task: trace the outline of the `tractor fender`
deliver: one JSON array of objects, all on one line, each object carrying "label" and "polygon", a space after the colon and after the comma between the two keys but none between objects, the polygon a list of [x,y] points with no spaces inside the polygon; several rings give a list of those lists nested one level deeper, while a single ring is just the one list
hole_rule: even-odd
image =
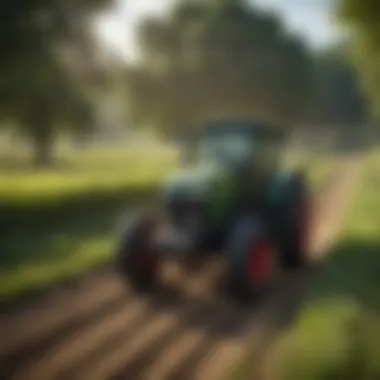
[{"label": "tractor fender", "polygon": [[[303,232],[299,236],[299,226],[302,226],[301,231],[304,229],[305,223],[308,225],[309,215],[305,221],[304,211],[302,211],[303,216],[299,225],[298,202],[302,202],[302,209],[309,204],[308,195],[308,191],[304,172],[300,170],[288,170],[278,174],[273,180],[272,185],[272,221],[273,230],[277,237],[280,247],[282,265],[286,268],[297,268],[304,265],[306,246],[304,242]],[[301,240],[298,239],[301,235]]]},{"label": "tractor fender", "polygon": [[269,200],[272,205],[275,206],[281,205],[292,193],[292,188],[298,184],[299,182],[303,182],[304,178],[303,172],[297,170],[285,169],[277,172],[272,178],[270,182],[269,195]]}]

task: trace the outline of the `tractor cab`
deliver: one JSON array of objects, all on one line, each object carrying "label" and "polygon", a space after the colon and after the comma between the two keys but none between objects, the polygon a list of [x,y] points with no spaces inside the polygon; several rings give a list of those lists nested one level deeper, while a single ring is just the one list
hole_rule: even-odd
[{"label": "tractor cab", "polygon": [[267,191],[268,183],[278,169],[279,145],[280,137],[265,125],[247,120],[233,120],[230,119],[204,124],[194,143],[188,141],[192,155],[186,166],[178,170],[168,177],[163,185],[163,198],[167,204],[169,214],[184,215],[184,209],[190,209],[195,210],[195,205],[202,208],[202,216],[207,224],[211,225],[218,229],[223,227],[225,223],[238,205],[258,203]]},{"label": "tractor cab", "polygon": [[196,149],[196,160],[199,165],[211,162],[223,167],[227,170],[241,172],[245,175],[252,175],[257,176],[268,174],[275,169],[280,152],[283,134],[281,132],[262,123],[249,120],[227,120],[205,124],[199,137]]}]

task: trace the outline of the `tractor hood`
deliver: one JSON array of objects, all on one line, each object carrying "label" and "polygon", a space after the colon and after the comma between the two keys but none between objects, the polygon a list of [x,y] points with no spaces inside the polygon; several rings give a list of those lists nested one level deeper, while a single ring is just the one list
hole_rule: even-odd
[{"label": "tractor hood", "polygon": [[179,197],[191,198],[195,200],[202,199],[214,186],[218,182],[223,178],[225,172],[219,165],[212,163],[208,163],[179,170],[165,180],[163,189],[165,197],[171,199]]}]

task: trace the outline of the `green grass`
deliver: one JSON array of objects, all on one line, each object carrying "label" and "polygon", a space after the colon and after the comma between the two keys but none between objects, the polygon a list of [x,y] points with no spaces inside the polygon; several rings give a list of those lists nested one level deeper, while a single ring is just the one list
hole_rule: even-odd
[{"label": "green grass", "polygon": [[7,203],[24,205],[37,203],[44,204],[56,202],[73,195],[86,194],[90,191],[95,192],[110,192],[125,187],[144,185],[149,181],[155,181],[165,173],[168,165],[172,164],[175,152],[169,149],[161,150],[126,148],[125,151],[118,149],[94,149],[82,151],[68,151],[63,161],[59,162],[50,169],[36,171],[20,164],[15,167],[4,165],[0,166],[0,200]]},{"label": "green grass", "polygon": [[2,227],[0,265],[0,298],[5,299],[27,291],[44,287],[50,284],[82,273],[107,261],[113,246],[116,223],[122,212],[130,207],[153,198],[157,183],[176,166],[176,153],[168,149],[127,149],[96,149],[81,151],[72,151],[58,164],[47,170],[34,170],[21,161],[12,166],[0,161],[0,220]]},{"label": "green grass", "polygon": [[[1,242],[0,269],[0,299],[7,299],[31,290],[42,288],[59,281],[74,277],[108,261],[115,241],[115,225],[121,213],[136,204],[140,204],[154,198],[156,187],[160,180],[176,166],[176,152],[169,149],[149,147],[145,148],[71,150],[60,154],[56,165],[49,169],[37,171],[28,166],[24,158],[0,161],[0,223],[3,227]],[[307,159],[310,177],[313,186],[322,181],[332,169],[331,158],[317,156]]]},{"label": "green grass", "polygon": [[336,159],[337,157],[330,155],[325,154],[324,156],[319,155],[313,156],[308,162],[307,167],[310,170],[307,170],[310,188],[313,194],[320,189],[325,180],[329,180],[331,174],[336,168],[337,163]]},{"label": "green grass", "polygon": [[307,174],[310,188],[313,191],[318,189],[323,182],[329,178],[329,174],[333,172],[337,162],[338,154],[333,152],[327,152],[319,153],[317,152],[301,150],[298,152],[292,151],[287,153],[285,157],[285,162],[287,166],[299,168]]},{"label": "green grass", "polygon": [[379,195],[380,185],[380,152],[377,150],[368,154],[363,161],[363,171],[362,178],[352,203],[347,212],[341,235],[331,254],[331,259],[326,268],[317,278],[305,300],[304,306],[294,326],[288,334],[288,343],[281,361],[279,380],[303,379],[308,380],[348,380],[352,379],[373,380],[380,378],[380,226],[380,199]]}]

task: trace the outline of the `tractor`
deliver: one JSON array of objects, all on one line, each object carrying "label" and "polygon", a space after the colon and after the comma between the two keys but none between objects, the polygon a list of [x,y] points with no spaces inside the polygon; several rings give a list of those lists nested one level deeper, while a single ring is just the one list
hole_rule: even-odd
[{"label": "tractor", "polygon": [[281,158],[287,135],[282,129],[251,119],[226,119],[204,123],[191,149],[191,157],[182,168],[164,180],[158,194],[162,211],[156,213],[149,211],[142,211],[132,215],[123,227],[117,245],[116,259],[117,269],[136,291],[144,291],[154,288],[159,280],[159,271],[163,260],[178,259],[187,268],[206,259],[210,252],[216,252],[223,261],[223,288],[229,295],[242,300],[251,300],[261,295],[271,286],[278,271],[298,269],[306,265],[309,218],[309,197],[304,171],[291,170],[283,165]]}]

